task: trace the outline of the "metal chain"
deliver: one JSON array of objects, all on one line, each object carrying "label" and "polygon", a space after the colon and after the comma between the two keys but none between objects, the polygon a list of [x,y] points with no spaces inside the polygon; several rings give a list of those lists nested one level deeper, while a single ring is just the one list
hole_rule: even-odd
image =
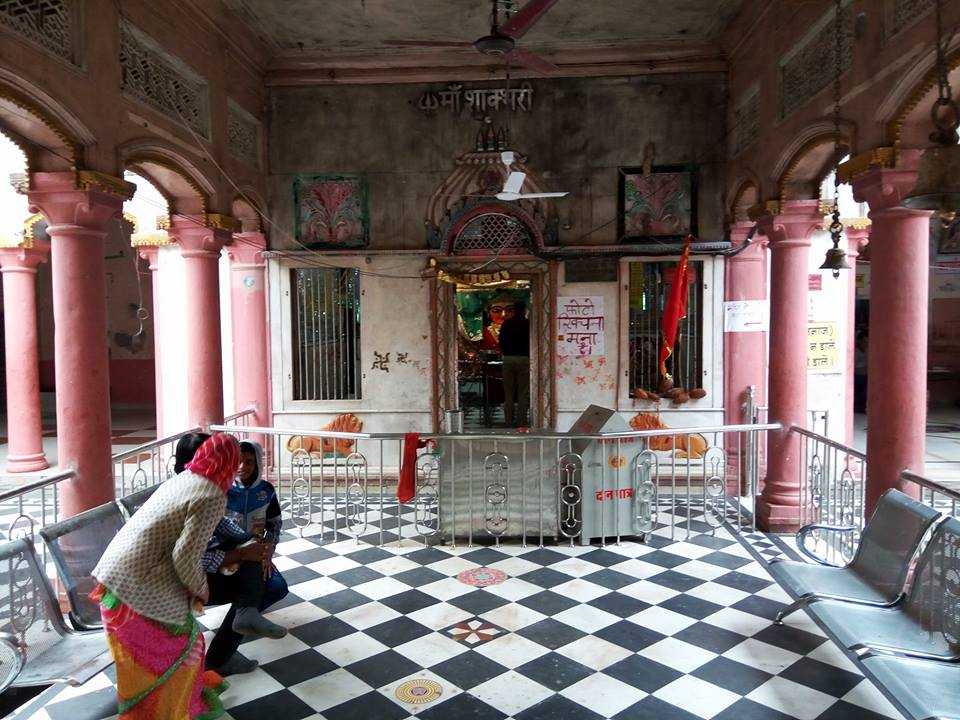
[{"label": "metal chain", "polygon": [[950,101],[952,97],[945,54],[945,47],[946,43],[943,37],[942,18],[942,4],[941,0],[936,0],[935,5],[936,29],[936,58],[938,73],[938,81],[939,99],[946,102]]},{"label": "metal chain", "polygon": [[834,150],[836,166],[834,170],[834,191],[832,220],[829,230],[834,247],[839,247],[843,226],[840,221],[839,200],[839,193],[840,179],[839,174],[840,152],[840,117],[843,38],[843,0],[836,0],[835,21],[835,70],[833,82],[833,96],[834,104],[833,119],[835,138]]},{"label": "metal chain", "polygon": [[936,34],[936,57],[938,88],[938,96],[931,108],[931,120],[936,129],[930,136],[931,141],[946,146],[957,144],[958,136],[957,131],[960,126],[960,108],[952,97],[952,92],[949,81],[949,72],[945,54],[948,41],[943,37],[942,18],[942,0],[935,0]]}]

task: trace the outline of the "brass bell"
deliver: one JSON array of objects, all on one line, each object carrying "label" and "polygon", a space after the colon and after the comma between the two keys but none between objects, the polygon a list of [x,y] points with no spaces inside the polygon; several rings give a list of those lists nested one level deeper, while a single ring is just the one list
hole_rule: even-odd
[{"label": "brass bell", "polygon": [[918,176],[915,187],[903,201],[903,205],[910,208],[936,211],[944,225],[950,224],[960,209],[960,144],[947,146],[934,146],[925,150],[919,161]]},{"label": "brass bell", "polygon": [[821,270],[831,270],[834,278],[839,278],[840,270],[847,270],[851,269],[846,260],[846,252],[840,248],[836,246],[828,249],[826,255],[824,263],[820,267]]}]

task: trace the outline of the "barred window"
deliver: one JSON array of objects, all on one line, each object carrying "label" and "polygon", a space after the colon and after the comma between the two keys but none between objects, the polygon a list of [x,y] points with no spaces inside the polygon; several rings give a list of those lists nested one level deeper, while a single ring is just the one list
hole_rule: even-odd
[{"label": "barred window", "polygon": [[[658,358],[662,342],[661,323],[673,273],[677,265],[676,261],[663,262],[630,262],[629,285],[629,368],[630,390],[640,389],[656,391],[661,382]],[[667,370],[673,376],[674,386],[689,389],[700,388],[703,382],[702,334],[703,321],[703,261],[689,261],[690,276],[686,318],[681,319],[672,355],[666,361]]]},{"label": "barred window", "polygon": [[360,292],[359,271],[351,268],[296,268],[291,271],[293,362],[293,400],[352,400],[361,398],[360,343]]}]

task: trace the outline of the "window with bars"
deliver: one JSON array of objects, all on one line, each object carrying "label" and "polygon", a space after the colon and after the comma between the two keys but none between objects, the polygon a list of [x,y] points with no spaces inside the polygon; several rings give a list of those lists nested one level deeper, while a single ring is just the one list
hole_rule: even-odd
[{"label": "window with bars", "polygon": [[360,292],[359,271],[351,268],[297,268],[291,270],[293,383],[293,400],[352,400],[361,398],[360,339]]},{"label": "window with bars", "polygon": [[[661,381],[658,356],[662,342],[661,329],[664,308],[669,292],[671,278],[677,265],[676,261],[663,262],[630,262],[629,285],[629,366],[630,390],[640,389],[656,391]],[[689,285],[686,318],[681,320],[673,352],[666,365],[674,380],[674,386],[689,389],[700,388],[703,382],[702,334],[703,322],[703,261],[691,261],[689,267],[691,276]]]}]

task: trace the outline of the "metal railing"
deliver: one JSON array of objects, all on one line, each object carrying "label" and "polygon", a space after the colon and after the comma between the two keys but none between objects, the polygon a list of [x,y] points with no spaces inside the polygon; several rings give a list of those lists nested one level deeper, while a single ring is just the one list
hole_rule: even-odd
[{"label": "metal railing", "polygon": [[[727,494],[742,474],[748,444],[757,447],[756,436],[781,426],[765,424],[587,434],[458,433],[422,435],[429,448],[417,458],[414,495],[407,503],[396,500],[405,435],[397,433],[380,434],[215,425],[210,430],[266,438],[275,461],[267,468],[291,527],[320,541],[351,538],[381,546],[405,541],[497,544],[508,538],[542,545],[547,538],[563,542],[618,542],[621,537],[656,535],[685,540],[696,534],[712,533],[725,522],[755,529],[754,517],[739,497]],[[757,476],[753,474],[746,493],[751,499],[757,491]]]},{"label": "metal railing", "polygon": [[[0,493],[0,511],[3,515],[6,527],[5,536],[8,541],[26,537],[35,541],[37,531],[59,520],[59,501],[58,490],[60,483],[77,478],[74,470],[69,470],[47,476]],[[46,559],[44,546],[44,561]]]},{"label": "metal railing", "polygon": [[[794,425],[790,431],[799,436],[801,457],[799,508],[801,525],[819,524],[847,529],[847,532],[819,532],[815,530],[804,535],[811,542],[804,549],[829,564],[842,565],[852,560],[866,521],[866,491],[868,480],[867,455],[861,451]],[[946,515],[956,516],[960,503],[960,491],[905,469],[900,476],[905,492]]]},{"label": "metal railing", "polygon": [[245,409],[226,416],[222,424],[225,426],[240,427],[249,425],[250,421],[255,413],[255,408],[249,407]]},{"label": "metal railing", "polygon": [[135,447],[112,456],[116,497],[122,497],[161,483],[173,475],[176,444],[184,435],[195,432],[200,432],[202,428],[195,427]]},{"label": "metal railing", "polygon": [[867,479],[866,455],[862,452],[804,428],[793,426],[790,431],[799,438],[799,512],[801,525],[818,524],[851,528],[848,533],[811,533],[809,537],[815,546],[808,549],[831,564],[842,564],[852,559],[865,523],[865,495]]}]

